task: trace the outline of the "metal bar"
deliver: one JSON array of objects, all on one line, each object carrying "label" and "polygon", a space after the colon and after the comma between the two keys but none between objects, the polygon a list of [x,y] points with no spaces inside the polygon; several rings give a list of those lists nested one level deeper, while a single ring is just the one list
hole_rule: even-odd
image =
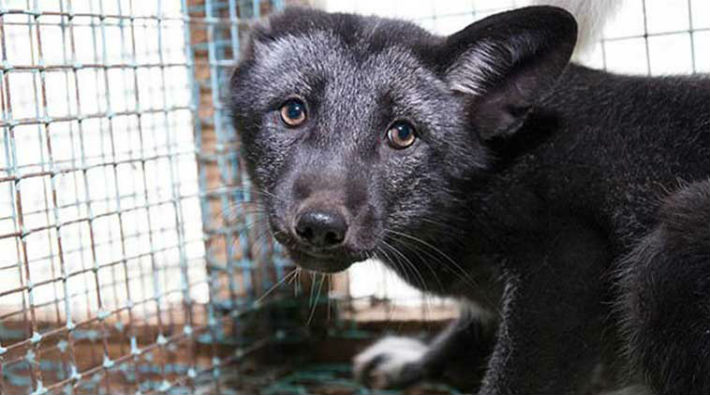
[{"label": "metal bar", "polygon": [[[208,266],[207,268],[210,286],[208,309],[208,328],[213,339],[218,338],[218,327],[219,323],[215,306],[218,300],[217,291],[218,278],[217,273]],[[218,375],[219,371],[220,360],[216,344],[210,346],[212,375],[215,379],[214,389],[218,395],[222,393]],[[208,25],[207,30],[208,54],[208,59],[211,65],[215,57],[214,50],[214,25]],[[210,87],[213,91],[212,96],[214,100],[214,91],[216,88],[215,70],[212,66],[209,71],[211,84]],[[205,0],[204,6],[205,14],[208,18],[213,16],[212,5],[211,0]],[[233,273],[230,266],[229,275],[229,284],[230,300],[234,297]],[[226,258],[229,266],[232,259],[230,254],[231,250],[231,242],[227,240],[228,246]],[[215,134],[217,134],[217,144],[219,144],[221,137],[215,127]],[[223,165],[220,157],[218,157],[218,167],[222,169]],[[215,120],[216,125],[219,120]],[[222,203],[224,207],[224,199]]]},{"label": "metal bar", "polygon": [[[27,253],[27,244],[25,238],[18,238],[18,252],[21,256],[21,265],[18,265],[20,282],[21,286],[28,287],[27,298],[27,303],[30,308],[26,308],[24,294],[22,298],[23,310],[23,319],[27,332],[26,338],[35,338],[32,334],[36,333],[35,308],[33,305],[33,300],[31,279],[28,277],[29,269]],[[13,212],[15,219],[16,229],[22,229],[24,225],[21,194],[19,180],[15,180],[11,185],[14,193]],[[9,163],[13,165],[13,173],[16,173],[17,153],[17,148],[15,142],[15,127],[9,125],[8,130],[10,157]],[[12,101],[9,77],[8,73],[3,73],[5,93],[5,107],[4,118],[12,118]],[[41,384],[41,375],[35,371],[40,367],[37,360],[28,363],[32,389],[36,390],[39,381]],[[7,46],[4,22],[4,18],[0,18],[0,36],[2,36],[2,49],[3,59],[7,59]],[[22,269],[24,266],[24,274]]]}]

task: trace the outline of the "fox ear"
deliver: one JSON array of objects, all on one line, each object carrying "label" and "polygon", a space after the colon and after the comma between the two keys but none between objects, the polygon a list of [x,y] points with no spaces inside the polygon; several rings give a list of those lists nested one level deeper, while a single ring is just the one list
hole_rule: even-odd
[{"label": "fox ear", "polygon": [[485,18],[446,38],[439,59],[444,59],[443,69],[449,88],[469,98],[472,120],[483,140],[511,135],[521,126],[532,106],[550,92],[558,78],[568,63],[576,42],[577,26],[573,17],[563,9],[552,7],[527,7]]}]

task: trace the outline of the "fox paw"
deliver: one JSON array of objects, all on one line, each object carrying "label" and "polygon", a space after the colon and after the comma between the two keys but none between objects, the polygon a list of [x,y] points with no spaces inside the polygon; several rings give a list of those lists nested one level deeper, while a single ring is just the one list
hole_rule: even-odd
[{"label": "fox paw", "polygon": [[424,355],[428,349],[426,345],[420,341],[412,338],[402,337],[385,337],[358,354],[353,361],[354,377],[360,382],[372,388],[379,389],[404,387],[424,379],[424,371],[422,363]]}]

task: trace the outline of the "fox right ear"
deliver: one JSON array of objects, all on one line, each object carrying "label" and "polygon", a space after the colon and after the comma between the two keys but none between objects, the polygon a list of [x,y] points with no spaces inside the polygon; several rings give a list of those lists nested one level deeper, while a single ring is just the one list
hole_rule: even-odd
[{"label": "fox right ear", "polygon": [[439,59],[444,59],[443,68],[446,80],[451,90],[467,96],[470,100],[472,120],[482,139],[512,135],[522,124],[533,105],[549,93],[567,64],[575,46],[577,32],[575,19],[563,9],[552,7],[527,7],[491,16],[469,26],[463,30],[448,37],[443,45]]}]

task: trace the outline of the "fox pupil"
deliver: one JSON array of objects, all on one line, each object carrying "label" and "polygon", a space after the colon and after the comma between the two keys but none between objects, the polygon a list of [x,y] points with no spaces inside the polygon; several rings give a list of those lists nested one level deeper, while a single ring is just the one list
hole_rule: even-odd
[{"label": "fox pupil", "polygon": [[409,128],[405,125],[400,125],[397,127],[398,131],[398,135],[399,139],[404,141],[408,140],[411,134],[411,129]]},{"label": "fox pupil", "polygon": [[289,103],[287,113],[290,119],[297,119],[301,117],[303,110],[302,106],[299,103],[295,102],[291,102],[293,103]]}]

